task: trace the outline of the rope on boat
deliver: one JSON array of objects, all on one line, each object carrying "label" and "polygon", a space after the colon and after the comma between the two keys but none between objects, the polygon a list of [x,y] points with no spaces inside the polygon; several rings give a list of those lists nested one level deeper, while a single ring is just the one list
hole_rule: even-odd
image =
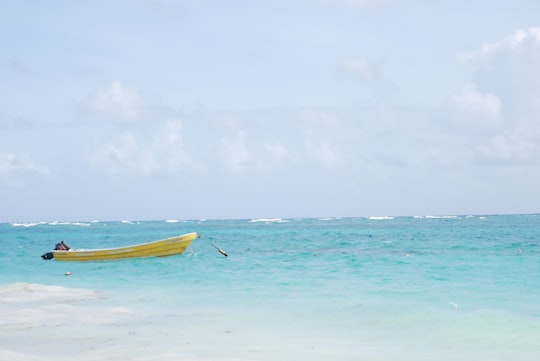
[{"label": "rope on boat", "polygon": [[228,254],[222,249],[215,245],[217,244],[214,244],[218,242],[216,239],[215,241],[209,237],[203,236],[199,237],[205,240],[221,254],[226,257],[228,257]]}]

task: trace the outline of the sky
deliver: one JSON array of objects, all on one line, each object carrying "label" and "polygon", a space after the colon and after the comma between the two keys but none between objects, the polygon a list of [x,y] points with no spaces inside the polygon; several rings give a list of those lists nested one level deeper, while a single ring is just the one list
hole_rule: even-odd
[{"label": "sky", "polygon": [[177,0],[51,1],[0,1],[0,222],[335,217],[540,213],[540,2],[536,0],[278,0]]}]

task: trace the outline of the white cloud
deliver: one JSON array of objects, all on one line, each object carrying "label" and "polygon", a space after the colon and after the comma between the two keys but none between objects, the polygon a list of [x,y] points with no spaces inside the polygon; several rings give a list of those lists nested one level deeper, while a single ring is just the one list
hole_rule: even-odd
[{"label": "white cloud", "polygon": [[340,118],[335,113],[319,109],[309,108],[304,108],[299,113],[299,124],[306,135],[310,136],[315,133],[325,135],[335,130],[339,130],[343,125]]},{"label": "white cloud", "polygon": [[15,155],[7,153],[0,153],[0,175],[4,176],[8,176],[12,174],[16,168],[15,163]]},{"label": "white cloud", "polygon": [[[246,172],[254,170],[265,170],[292,166],[299,167],[339,167],[347,162],[342,156],[342,149],[351,147],[350,141],[356,141],[351,138],[352,131],[351,127],[358,126],[355,122],[344,123],[342,118],[343,114],[330,110],[324,110],[313,108],[302,108],[285,111],[281,110],[278,115],[271,117],[253,114],[224,117],[215,114],[217,119],[224,121],[219,123],[208,122],[215,126],[207,130],[207,139],[217,139],[217,145],[217,155],[227,170]],[[245,116],[250,117],[248,122],[243,120]],[[226,121],[233,118],[234,122]]]},{"label": "white cloud", "polygon": [[245,131],[238,131],[235,138],[225,137],[221,138],[219,156],[223,161],[227,168],[237,171],[243,171],[254,164],[251,154],[247,147],[245,139]]},{"label": "white cloud", "polygon": [[265,148],[269,155],[270,153],[270,158],[275,162],[280,163],[284,161],[287,157],[288,153],[287,149],[283,144],[279,143],[270,143],[272,144],[267,144],[266,143]]},{"label": "white cloud", "polygon": [[99,90],[90,96],[84,102],[86,109],[96,116],[122,122],[135,122],[150,119],[161,118],[170,113],[170,110],[149,98],[144,96],[135,88],[127,86],[118,80],[114,80],[108,87]]},{"label": "white cloud", "polygon": [[[463,63],[473,67],[475,81],[466,85],[453,96],[453,105],[462,112],[455,119],[455,123],[466,121],[468,125],[474,124],[476,128],[463,128],[479,130],[470,140],[475,161],[493,164],[539,164],[540,124],[540,74],[537,67],[540,62],[540,27],[534,27],[526,30],[520,30],[498,41],[484,44],[477,50],[458,54],[457,59]],[[479,89],[486,89],[482,93]]]},{"label": "white cloud", "polygon": [[458,92],[454,95],[453,100],[456,107],[463,112],[476,118],[480,118],[497,121],[501,118],[501,100],[497,95],[488,93],[482,93],[477,89],[477,85],[473,83],[468,83]]},{"label": "white cloud", "polygon": [[[125,132],[119,136],[117,143],[106,143],[99,146],[96,152],[92,157],[92,162],[96,167],[105,168],[112,173],[119,173],[122,169],[139,170],[146,173],[153,168],[138,160],[139,156],[139,148],[135,139],[135,136],[130,132]],[[148,163],[149,159],[145,159],[144,163]]]},{"label": "white cloud", "polygon": [[485,60],[490,58],[501,52],[507,52],[522,51],[523,48],[532,47],[540,47],[540,27],[532,27],[526,30],[520,30],[513,34],[504,38],[503,40],[492,43],[486,43],[481,46],[481,48],[475,51],[465,52],[460,53],[456,55],[457,60],[464,63],[468,63],[480,60]]},{"label": "white cloud", "polygon": [[344,4],[348,6],[357,7],[371,7],[389,4],[398,2],[400,0],[321,0],[321,1],[329,3],[333,3]]},{"label": "white cloud", "polygon": [[372,63],[372,62],[365,58],[347,58],[342,61],[339,70],[340,76],[348,77],[359,80],[368,84],[371,84],[378,80],[379,76],[379,71],[376,65]]},{"label": "white cloud", "polygon": [[155,152],[162,161],[161,168],[165,168],[171,172],[179,171],[179,170],[187,168],[199,171],[205,171],[205,166],[193,161],[189,154],[184,143],[182,129],[183,125],[181,119],[169,119],[165,124],[163,128],[158,130],[154,135],[154,143],[153,147]]},{"label": "white cloud", "polygon": [[304,147],[307,155],[309,159],[325,167],[331,167],[329,168],[339,167],[342,163],[337,154],[335,150],[328,142],[324,141],[317,143],[309,140],[305,142]]},{"label": "white cloud", "polygon": [[23,174],[31,173],[46,176],[50,174],[49,168],[33,161],[26,156],[19,156],[9,153],[0,152],[0,178],[4,183],[14,185],[18,184],[17,178],[25,176]]},{"label": "white cloud", "polygon": [[113,174],[119,174],[126,171],[142,174],[149,174],[162,171],[174,173],[187,168],[198,171],[204,171],[204,167],[193,161],[185,149],[182,132],[182,122],[177,119],[170,119],[155,129],[139,134],[130,131],[126,131],[118,136],[116,141],[102,144],[97,147],[96,152],[89,158],[95,168],[104,169]]},{"label": "white cloud", "polygon": [[484,144],[480,144],[476,149],[480,161],[491,163],[526,164],[533,164],[540,165],[540,144],[538,141],[540,134],[531,134],[522,129],[518,129],[508,134],[497,135]]}]

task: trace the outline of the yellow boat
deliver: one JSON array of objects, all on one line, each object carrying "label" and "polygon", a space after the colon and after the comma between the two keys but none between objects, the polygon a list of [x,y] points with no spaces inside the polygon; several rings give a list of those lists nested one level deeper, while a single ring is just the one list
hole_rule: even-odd
[{"label": "yellow boat", "polygon": [[[194,240],[200,237],[199,233],[194,232],[186,234],[151,242],[129,246],[115,248],[101,249],[69,249],[63,242],[57,245],[56,249],[41,256],[44,259],[54,259],[60,261],[91,261],[112,260],[130,258],[164,256],[179,254],[183,253],[190,245]],[[59,248],[67,248],[65,249],[57,249]]]}]

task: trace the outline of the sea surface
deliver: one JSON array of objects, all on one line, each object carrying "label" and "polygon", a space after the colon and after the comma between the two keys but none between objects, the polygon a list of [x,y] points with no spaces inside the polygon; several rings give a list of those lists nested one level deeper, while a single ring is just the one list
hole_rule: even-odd
[{"label": "sea surface", "polygon": [[[108,222],[1,223],[0,232],[0,360],[141,360],[241,361],[250,360],[371,360],[538,361],[540,356],[540,215],[487,215],[483,216],[331,218],[317,219],[176,220]],[[73,248],[100,248],[137,244],[189,232],[199,232],[202,236],[184,254],[170,257],[98,262],[62,262],[40,258],[62,239]],[[216,244],[230,256],[225,257],[214,248]]]}]

